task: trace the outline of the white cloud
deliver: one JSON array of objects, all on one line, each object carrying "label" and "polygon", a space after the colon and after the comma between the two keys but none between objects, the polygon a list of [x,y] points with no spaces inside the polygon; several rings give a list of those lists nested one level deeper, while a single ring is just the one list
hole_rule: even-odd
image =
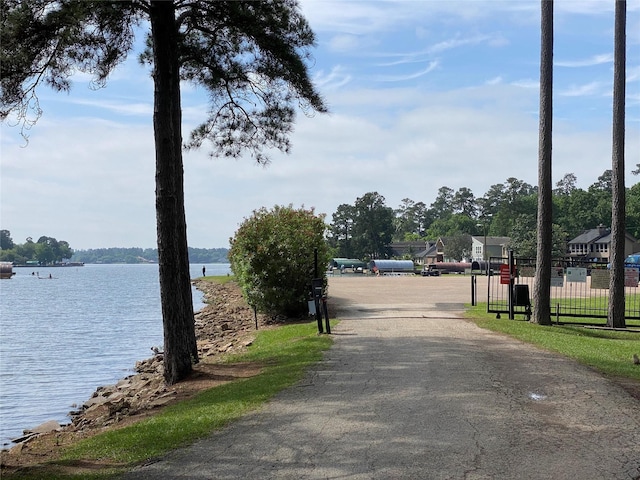
[{"label": "white cloud", "polygon": [[613,62],[613,53],[606,53],[593,56],[587,59],[577,60],[571,61],[567,60],[563,61],[554,61],[554,65],[560,67],[568,67],[572,68],[581,67],[585,67],[609,63]]},{"label": "white cloud", "polygon": [[488,35],[477,35],[469,37],[464,37],[458,34],[455,37],[441,41],[428,48],[428,53],[432,54],[437,53],[441,53],[445,51],[469,45],[476,45],[482,43],[489,43],[494,41],[495,37]]},{"label": "white cloud", "polygon": [[595,95],[601,92],[602,87],[601,83],[597,82],[592,82],[587,84],[581,85],[571,85],[566,89],[559,92],[559,95],[563,96],[572,97],[590,96]]},{"label": "white cloud", "polygon": [[[344,1],[304,0],[302,6],[319,38],[311,73],[332,111],[329,115],[299,116],[292,136],[293,150],[289,157],[273,151],[273,162],[265,169],[249,160],[210,159],[205,149],[184,154],[185,200],[190,245],[200,247],[225,246],[240,222],[256,208],[290,204],[315,208],[330,217],[340,203],[352,203],[366,192],[378,191],[394,209],[404,197],[430,204],[441,186],[469,188],[478,196],[512,176],[534,185],[537,181],[539,58],[539,1]],[[154,158],[152,124],[152,88],[147,70],[132,63],[115,73],[106,89],[96,92],[76,87],[70,95],[40,94],[45,114],[32,131],[29,146],[23,149],[18,130],[2,126],[1,191],[1,228],[10,230],[18,242],[30,236],[48,235],[69,241],[73,249],[106,246],[155,246]],[[558,107],[554,121],[554,181],[574,172],[582,189],[593,183],[611,165],[610,100],[602,97],[611,81],[610,36],[593,34],[611,29],[613,1],[576,2],[560,0],[557,4],[559,34],[569,33],[571,42],[563,43],[554,87]],[[637,48],[629,48],[627,74],[627,158],[640,158],[640,104]],[[183,136],[207,114],[208,101],[202,90],[183,84]],[[629,25],[639,25],[636,3],[629,3]],[[639,179],[628,175],[627,184]]]},{"label": "white cloud", "polygon": [[402,75],[380,75],[376,76],[376,80],[384,82],[399,82],[413,80],[421,77],[435,70],[439,65],[439,61],[431,61],[427,67],[421,70],[414,72],[410,72],[406,74]]}]

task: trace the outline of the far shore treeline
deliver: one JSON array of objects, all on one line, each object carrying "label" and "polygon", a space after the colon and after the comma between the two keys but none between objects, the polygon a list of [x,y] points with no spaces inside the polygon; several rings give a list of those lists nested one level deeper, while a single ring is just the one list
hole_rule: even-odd
[{"label": "far shore treeline", "polygon": [[[57,265],[67,263],[109,264],[116,263],[138,264],[143,263],[158,263],[158,250],[154,248],[123,248],[119,247],[79,250],[73,250],[67,241],[61,240],[46,236],[42,236],[35,242],[29,236],[23,244],[13,242],[10,230],[0,230],[0,261],[11,262],[15,265]],[[189,247],[189,263],[228,263],[228,248],[216,248],[210,249]]]},{"label": "far shore treeline", "polygon": [[[95,264],[118,263],[126,263],[130,264],[143,263],[157,263],[158,259],[158,251],[154,248],[103,248],[99,249],[75,250],[71,260],[73,262],[79,262]],[[188,247],[189,263],[228,263],[227,254],[229,249],[225,248],[217,248],[209,249]]]}]

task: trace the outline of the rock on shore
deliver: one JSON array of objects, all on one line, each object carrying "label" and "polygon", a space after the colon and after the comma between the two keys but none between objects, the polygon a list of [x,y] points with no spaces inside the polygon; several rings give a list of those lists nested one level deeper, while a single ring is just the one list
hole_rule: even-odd
[{"label": "rock on shore", "polygon": [[[203,379],[210,385],[239,376],[248,376],[256,373],[256,366],[234,367],[212,364],[216,356],[226,352],[237,351],[251,344],[255,335],[256,322],[253,311],[246,303],[237,284],[232,282],[223,285],[201,280],[194,280],[196,287],[204,293],[206,306],[194,315],[200,363],[195,365],[193,377],[173,386],[165,385],[163,377],[163,354],[159,349],[151,347],[155,354],[151,358],[135,363],[135,373],[113,385],[99,387],[89,399],[75,411],[70,412],[71,423],[62,427],[56,422],[49,422],[30,430],[26,430],[23,436],[13,441],[19,444],[11,449],[12,453],[22,452],[26,443],[42,435],[54,432],[86,432],[100,430],[113,425],[119,424],[132,417],[151,413],[155,409],[189,395],[202,388]],[[267,326],[266,317],[258,314],[258,324],[260,328]]]}]

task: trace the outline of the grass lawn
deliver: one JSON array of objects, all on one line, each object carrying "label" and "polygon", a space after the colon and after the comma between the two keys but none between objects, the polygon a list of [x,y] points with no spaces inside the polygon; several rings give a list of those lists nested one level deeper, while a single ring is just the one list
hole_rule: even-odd
[{"label": "grass lawn", "polygon": [[[564,355],[596,369],[608,375],[622,377],[640,381],[640,366],[633,364],[632,357],[634,353],[640,356],[640,333],[585,328],[580,326],[566,325],[541,326],[522,320],[495,319],[495,313],[486,313],[486,303],[468,308],[467,317],[483,328],[506,334],[518,339]],[[630,321],[629,325],[638,325],[638,321]]]}]

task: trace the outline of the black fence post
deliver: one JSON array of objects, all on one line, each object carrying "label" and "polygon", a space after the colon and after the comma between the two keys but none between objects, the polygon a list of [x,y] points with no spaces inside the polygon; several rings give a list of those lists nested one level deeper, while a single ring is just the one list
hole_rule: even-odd
[{"label": "black fence post", "polygon": [[471,303],[472,307],[477,305],[477,300],[476,281],[476,277],[475,275],[471,275]]},{"label": "black fence post", "polygon": [[327,334],[331,334],[331,330],[329,317],[327,304],[327,300],[325,296],[323,296],[322,299],[322,303],[323,311],[325,319],[325,329]]},{"label": "black fence post", "polygon": [[508,252],[508,260],[509,278],[508,299],[509,319],[513,320],[515,316],[514,311],[513,293],[514,287],[514,259],[513,250],[510,249]]}]

